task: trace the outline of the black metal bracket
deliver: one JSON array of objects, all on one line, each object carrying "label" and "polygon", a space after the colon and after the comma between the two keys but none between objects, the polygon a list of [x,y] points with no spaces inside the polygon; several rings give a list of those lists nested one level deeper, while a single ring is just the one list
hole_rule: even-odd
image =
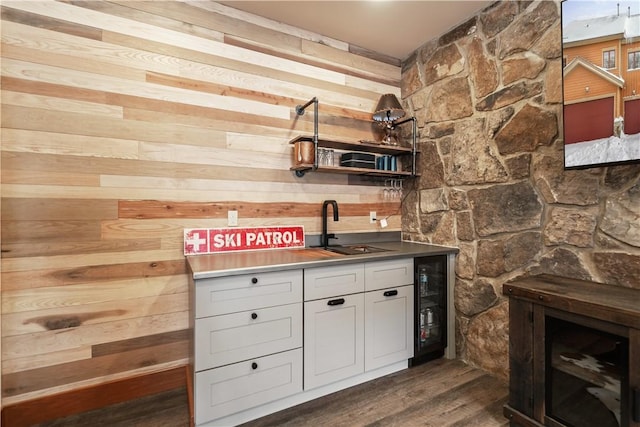
[{"label": "black metal bracket", "polygon": [[[314,153],[314,162],[312,170],[315,171],[318,167],[318,143],[319,139],[318,108],[319,102],[317,98],[318,97],[314,97],[303,105],[296,105],[295,110],[297,115],[304,115],[306,108],[313,104],[314,106],[314,131],[313,135]],[[296,177],[303,177],[307,171],[304,170],[296,170]]]},{"label": "black metal bracket", "polygon": [[410,117],[400,121],[394,122],[393,126],[397,126],[412,121],[412,165],[411,176],[414,177],[416,176],[416,170],[417,164],[416,166],[417,143],[417,120],[415,116],[414,117]]}]

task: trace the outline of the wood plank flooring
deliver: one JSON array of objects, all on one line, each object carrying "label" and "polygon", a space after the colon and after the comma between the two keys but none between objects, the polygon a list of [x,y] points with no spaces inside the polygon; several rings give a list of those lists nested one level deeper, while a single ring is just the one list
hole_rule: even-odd
[{"label": "wood plank flooring", "polygon": [[[508,399],[508,385],[478,369],[471,368],[460,361],[439,359],[434,361],[317,399],[245,424],[242,427],[294,426],[396,426],[459,427],[476,426],[480,427],[507,426],[509,422],[502,416],[502,407]],[[118,405],[41,424],[39,427],[76,427],[85,426],[188,427],[188,411],[186,391],[182,389]]]}]

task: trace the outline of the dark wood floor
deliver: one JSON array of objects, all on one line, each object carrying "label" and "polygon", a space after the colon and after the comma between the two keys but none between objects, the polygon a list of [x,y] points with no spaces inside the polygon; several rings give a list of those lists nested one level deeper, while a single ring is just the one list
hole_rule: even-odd
[{"label": "dark wood floor", "polygon": [[[454,426],[460,427],[475,426],[489,427],[509,425],[502,415],[502,407],[507,401],[508,385],[479,370],[470,367],[461,362],[440,359],[323,397],[245,424],[242,427],[290,426],[413,426],[417,425],[437,427]],[[63,426],[67,427],[94,426],[179,427],[188,426],[188,407],[186,391],[183,389],[118,405],[41,424],[40,427]]]}]

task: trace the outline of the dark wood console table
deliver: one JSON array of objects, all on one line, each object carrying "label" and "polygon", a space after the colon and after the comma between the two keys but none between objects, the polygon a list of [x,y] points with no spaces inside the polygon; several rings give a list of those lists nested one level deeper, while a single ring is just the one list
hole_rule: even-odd
[{"label": "dark wood console table", "polygon": [[[519,279],[503,285],[503,294],[509,296],[509,311],[510,393],[509,402],[504,408],[504,414],[510,421],[512,426],[589,426],[618,425],[624,427],[640,427],[640,290],[547,275]],[[615,399],[605,400],[607,394]]]}]

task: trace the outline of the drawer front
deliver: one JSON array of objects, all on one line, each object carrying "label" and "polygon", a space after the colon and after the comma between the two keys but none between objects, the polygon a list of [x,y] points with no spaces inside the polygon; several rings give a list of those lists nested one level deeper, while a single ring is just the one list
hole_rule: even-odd
[{"label": "drawer front", "polygon": [[195,314],[197,318],[243,311],[259,308],[302,302],[302,270],[290,270],[286,271],[243,275],[196,280],[195,299]]},{"label": "drawer front", "polygon": [[384,289],[397,286],[410,285],[414,283],[414,266],[412,257],[407,259],[401,259],[375,262],[365,263],[365,285],[367,291],[374,290]]},{"label": "drawer front", "polygon": [[283,306],[273,307],[200,319],[195,320],[195,370],[200,371],[211,368],[230,364],[274,353],[302,347],[302,302]]},{"label": "drawer front", "polygon": [[365,278],[364,269],[364,264],[360,263],[359,264],[337,265],[339,266],[311,268],[304,270],[304,300],[307,301],[332,297],[332,296],[352,294],[364,291],[364,282]]},{"label": "drawer front", "polygon": [[195,377],[195,421],[197,425],[279,399],[302,391],[302,348],[282,353],[255,359],[197,373]]}]

